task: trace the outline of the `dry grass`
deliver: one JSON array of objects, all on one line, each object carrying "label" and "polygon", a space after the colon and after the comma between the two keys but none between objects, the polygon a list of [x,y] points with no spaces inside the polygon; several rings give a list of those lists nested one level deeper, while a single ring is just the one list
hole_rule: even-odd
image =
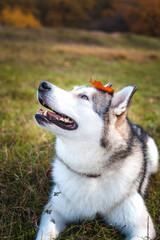
[{"label": "dry grass", "polygon": [[138,63],[160,60],[160,52],[152,50],[148,51],[144,50],[139,50],[135,48],[131,49],[127,49],[120,47],[111,48],[107,47],[103,47],[95,45],[73,44],[52,44],[46,45],[33,42],[32,45],[28,44],[27,48],[23,42],[18,42],[13,44],[13,49],[10,48],[8,43],[4,43],[3,50],[0,55],[0,60],[3,61],[8,60],[8,58],[13,59],[17,58],[17,61],[29,61],[40,62],[46,64],[52,61],[55,54],[61,54],[76,57],[97,57],[103,60],[119,61],[119,60],[131,62],[140,62]]},{"label": "dry grass", "polygon": [[55,45],[50,49],[54,52],[57,52],[71,54],[75,54],[83,56],[88,56],[99,57],[103,59],[115,60],[119,60],[132,61],[141,62],[155,60],[159,60],[160,58],[160,53],[158,53],[154,51],[148,52],[135,49],[114,48],[110,48],[95,46],[96,45],[89,46],[78,44],[60,44],[58,45],[59,44]]}]

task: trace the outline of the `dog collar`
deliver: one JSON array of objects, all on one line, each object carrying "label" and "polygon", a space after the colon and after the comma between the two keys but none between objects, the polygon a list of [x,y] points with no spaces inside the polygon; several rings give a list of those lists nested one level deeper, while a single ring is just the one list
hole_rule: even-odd
[{"label": "dog collar", "polygon": [[51,181],[52,180],[52,176],[53,166],[51,166],[47,169],[46,173],[47,179],[48,177]]},{"label": "dog collar", "polygon": [[71,167],[67,165],[63,160],[58,157],[56,158],[71,171],[81,176],[85,176],[91,178],[96,178],[102,176],[99,174],[96,175],[95,173],[95,175],[93,174],[79,173],[81,172],[76,171],[71,168],[69,168]]},{"label": "dog collar", "polygon": [[[67,165],[63,160],[58,157],[56,158],[71,171],[74,173],[79,174],[77,175],[84,176],[90,178],[97,178],[101,176],[100,174],[95,175],[97,174],[91,174],[81,173],[77,171],[74,170]],[[52,179],[52,176],[53,166],[51,166],[47,169],[46,174],[46,176],[50,179]]]}]

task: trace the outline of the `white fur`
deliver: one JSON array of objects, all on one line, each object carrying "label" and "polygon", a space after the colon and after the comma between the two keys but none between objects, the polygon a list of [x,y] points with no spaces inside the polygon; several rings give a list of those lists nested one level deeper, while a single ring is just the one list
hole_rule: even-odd
[{"label": "white fur", "polygon": [[149,162],[149,169],[148,169],[150,173],[156,173],[158,171],[158,167],[159,159],[158,149],[156,145],[154,140],[150,137],[149,138],[147,142],[148,152],[148,153],[150,161]]},{"label": "white fur", "polygon": [[134,90],[135,86],[128,86],[116,93],[114,97],[112,103],[113,108],[114,106],[114,111],[117,116],[121,115],[124,111],[125,112],[128,106],[128,103],[132,93]]},{"label": "white fur", "polygon": [[[133,179],[138,177],[141,167],[142,152],[138,150],[131,156],[122,161],[121,166],[114,164],[109,164],[109,156],[119,147],[125,145],[123,138],[119,132],[115,129],[115,119],[112,120],[110,131],[107,135],[111,135],[112,149],[107,154],[105,149],[100,144],[100,140],[102,136],[104,127],[102,119],[93,110],[92,102],[81,99],[79,96],[86,93],[90,97],[96,89],[92,88],[76,89],[71,92],[67,92],[54,86],[50,93],[46,98],[48,106],[56,111],[63,113],[73,118],[78,124],[78,129],[71,131],[64,130],[55,125],[42,126],[57,136],[55,147],[57,156],[65,162],[64,164],[56,158],[54,164],[53,177],[56,184],[52,189],[49,202],[45,208],[38,231],[37,240],[50,240],[57,237],[65,228],[67,223],[87,219],[94,219],[97,213],[101,214],[107,223],[119,226],[127,236],[126,240],[148,239],[145,237],[155,238],[155,233],[152,220],[145,206],[144,201],[141,196],[137,193],[137,189],[133,185]],[[151,172],[156,171],[158,164],[158,158],[156,146],[153,140],[149,138],[148,145],[148,149],[151,161]],[[99,174],[102,176],[95,178],[91,178],[84,175],[86,174]],[[130,93],[127,91],[127,99]],[[81,175],[75,172],[83,173]],[[67,164],[71,169],[66,166]]]}]

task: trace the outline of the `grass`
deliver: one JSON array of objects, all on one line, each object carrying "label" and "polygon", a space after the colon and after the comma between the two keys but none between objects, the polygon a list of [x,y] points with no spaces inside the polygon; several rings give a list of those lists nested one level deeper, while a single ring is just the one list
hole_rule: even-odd
[{"label": "grass", "polygon": [[[155,139],[160,149],[160,67],[160,43],[159,39],[149,38],[140,36],[124,34],[107,34],[100,32],[94,32],[66,29],[39,29],[41,30],[24,29],[0,28],[0,80],[1,84],[0,93],[0,101],[1,105],[0,114],[1,140],[0,138],[0,166],[1,170],[0,175],[1,197],[0,206],[0,239],[34,239],[36,231],[43,208],[48,199],[51,183],[45,176],[46,169],[50,166],[54,152],[53,146],[54,136],[39,128],[35,123],[33,117],[39,106],[36,99],[36,93],[39,83],[44,80],[49,81],[67,90],[71,90],[74,85],[88,84],[91,73],[93,79],[100,80],[104,83],[109,82],[113,82],[113,87],[117,90],[130,84],[134,84],[138,86],[138,91],[135,95],[132,104],[129,115],[131,120],[142,125]],[[82,223],[70,225],[65,232],[60,235],[59,239],[64,240],[79,239],[107,239],[116,240],[123,238],[116,230],[104,224],[102,220],[98,219],[94,221],[86,221]],[[160,239],[160,172],[151,178],[146,199],[146,204],[155,224],[157,235],[157,240]]]}]

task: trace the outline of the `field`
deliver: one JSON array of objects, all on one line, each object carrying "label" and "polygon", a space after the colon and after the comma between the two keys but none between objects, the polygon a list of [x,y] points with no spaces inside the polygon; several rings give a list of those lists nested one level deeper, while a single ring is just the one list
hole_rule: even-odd
[{"label": "field", "polygon": [[[74,85],[89,85],[90,75],[95,80],[101,80],[103,83],[112,82],[113,87],[116,91],[130,84],[136,84],[138,89],[133,99],[129,114],[131,120],[143,126],[154,138],[160,150],[160,40],[141,36],[115,33],[116,34],[107,34],[100,32],[92,32],[79,30],[53,29],[46,29],[34,30],[28,29],[0,28],[0,102],[1,106],[0,111],[0,125],[1,129],[0,150],[0,185],[1,189],[0,202],[0,239],[34,239],[41,214],[44,206],[48,199],[51,183],[46,177],[45,172],[50,165],[54,154],[53,144],[54,136],[39,128],[34,121],[33,117],[37,110],[40,106],[36,99],[36,93],[39,83],[44,80],[51,82],[67,90],[71,90]],[[69,225],[65,232],[60,235],[59,240],[69,240],[73,239],[82,240],[93,240],[103,239],[116,240],[125,239],[116,230],[111,227],[104,224],[102,220],[98,219],[94,221],[86,221],[82,223]],[[156,227],[157,235],[157,240],[160,239],[160,171],[156,175],[152,176],[145,201]]]}]

